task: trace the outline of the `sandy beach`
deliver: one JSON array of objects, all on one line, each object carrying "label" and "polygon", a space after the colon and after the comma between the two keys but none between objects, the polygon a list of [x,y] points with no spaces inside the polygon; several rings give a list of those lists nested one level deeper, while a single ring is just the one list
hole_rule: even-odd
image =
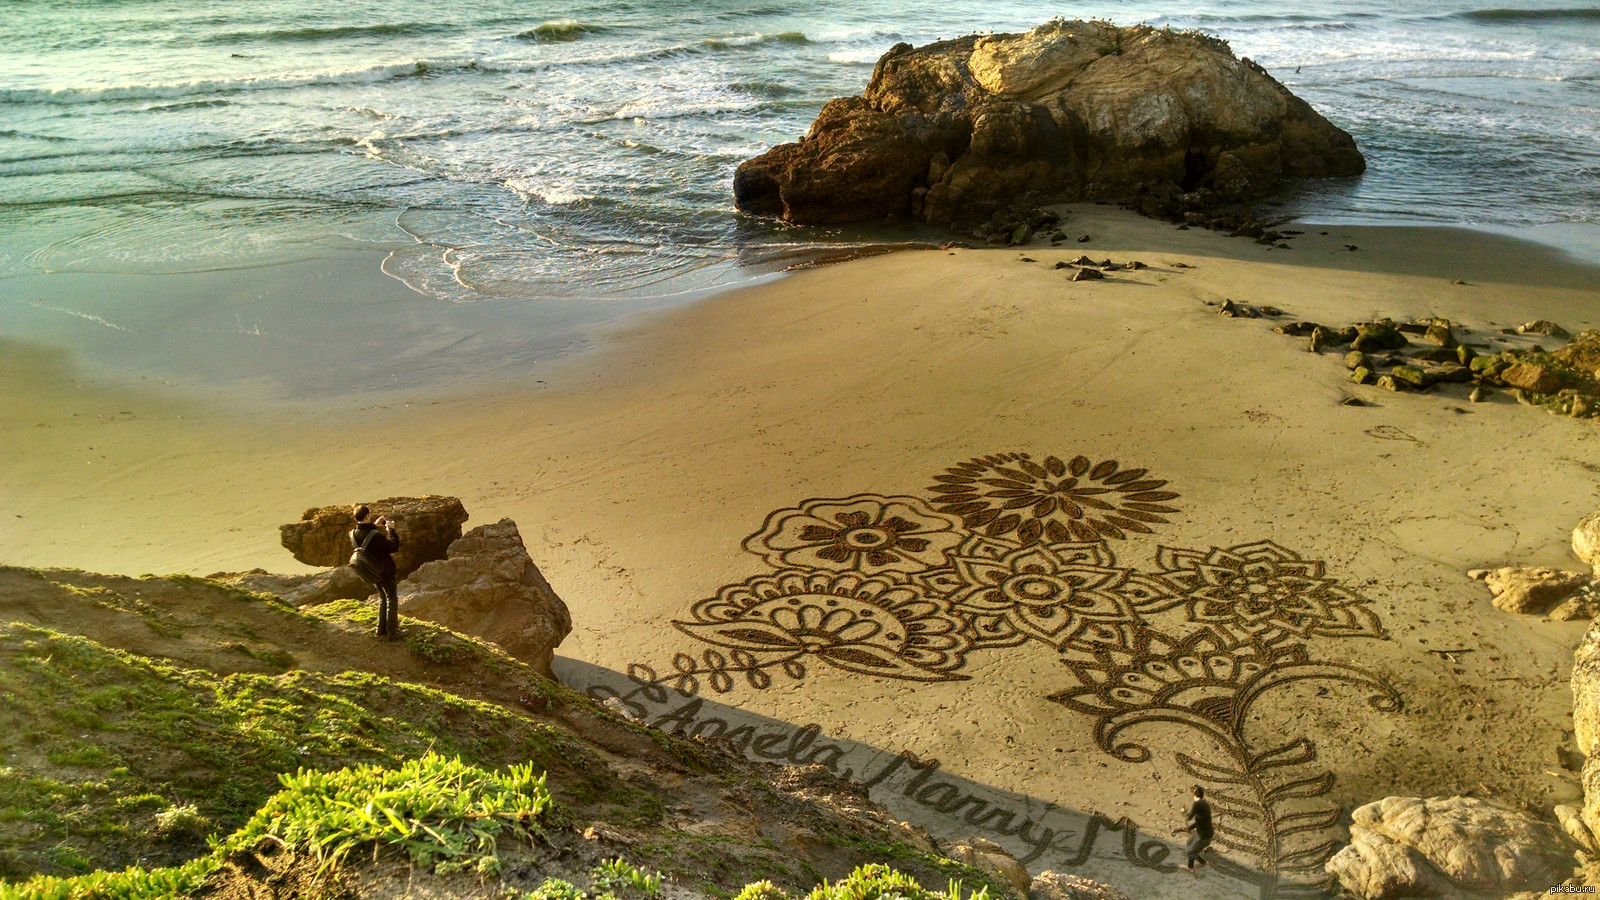
[{"label": "sandy beach", "polygon": [[[1272,333],[1273,320],[1219,317],[1224,300],[1277,307],[1293,318],[1341,325],[1381,317],[1445,316],[1485,340],[1503,327],[1542,317],[1576,331],[1600,326],[1600,272],[1536,245],[1464,230],[1309,225],[1288,251],[1088,205],[1071,209],[1065,228],[1088,243],[902,252],[808,271],[610,326],[596,349],[534,367],[517,380],[275,406],[246,391],[205,393],[87,374],[84,361],[53,347],[5,339],[0,356],[1,563],[124,572],[303,571],[277,544],[277,528],[310,506],[424,492],[462,497],[476,525],[510,516],[576,622],[561,656],[617,673],[639,664],[667,676],[675,660],[735,649],[706,639],[717,615],[700,601],[757,596],[829,538],[804,530],[805,517],[901,515],[946,550],[974,536],[946,488],[1016,467],[1097,483],[1149,530],[1118,528],[1097,557],[1052,562],[1104,571],[1143,622],[1201,619],[1196,600],[1137,593],[1142,577],[1193,588],[1207,561],[1255,559],[1331,590],[1332,619],[1289,637],[1338,677],[1289,679],[1238,726],[1252,754],[1306,739],[1314,749],[1306,769],[1333,773],[1333,787],[1302,799],[1346,808],[1396,792],[1420,796],[1472,792],[1545,806],[1580,796],[1575,777],[1554,761],[1572,710],[1564,678],[1584,626],[1499,613],[1467,569],[1506,564],[1576,566],[1566,542],[1572,525],[1600,502],[1600,427],[1519,405],[1505,393],[1471,404],[1461,384],[1420,396],[1350,384],[1339,351],[1309,353],[1304,340]],[[742,680],[724,693],[701,668],[698,689],[716,703],[886,752],[940,760],[942,772],[1032,804],[1130,818],[1145,835],[1167,840],[1192,780],[1175,754],[1227,753],[1170,721],[1151,721],[1136,735],[1151,760],[1119,759],[1094,736],[1107,720],[1061,699],[1079,682],[1039,632],[958,647],[927,625],[929,659],[884,678],[814,661],[800,680],[773,669],[767,688]],[[1127,860],[1116,835],[1100,839],[1083,871],[1129,889],[1161,890],[1174,877]],[[810,558],[814,568],[915,585],[922,576],[911,544],[896,563],[861,554]],[[1053,265],[1080,254],[1149,266],[1075,284]],[[1029,868],[1057,864],[1083,841],[1052,842]],[[1184,896],[1234,896],[1218,872],[1203,893]],[[911,789],[896,813],[918,814]],[[652,717],[682,704],[647,702]]]}]

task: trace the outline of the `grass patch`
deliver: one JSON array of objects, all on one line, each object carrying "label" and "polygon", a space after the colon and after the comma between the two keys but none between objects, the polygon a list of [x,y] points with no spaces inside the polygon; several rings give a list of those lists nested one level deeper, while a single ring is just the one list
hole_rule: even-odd
[{"label": "grass patch", "polygon": [[231,837],[214,845],[210,854],[177,867],[149,870],[135,867],[119,872],[97,872],[73,878],[40,876],[22,884],[0,885],[0,900],[76,900],[95,897],[110,900],[150,900],[191,894],[234,853],[253,850],[270,841],[291,852],[313,856],[325,872],[359,848],[405,853],[413,864],[441,872],[472,871],[488,875],[499,872],[498,840],[505,835],[528,838],[539,832],[539,817],[552,805],[543,774],[535,775],[532,765],[513,766],[500,773],[431,753],[393,768],[360,766],[329,772],[303,770],[281,777],[282,787]]},{"label": "grass patch", "polygon": [[278,774],[306,767],[329,770],[360,764],[396,766],[431,750],[487,767],[526,762],[561,775],[579,789],[601,796],[617,788],[614,774],[561,730],[497,706],[366,673],[219,676],[213,673],[175,668],[41,628],[14,623],[0,626],[0,827],[0,878],[22,878],[37,874],[73,875],[147,859],[159,865],[187,859],[203,848],[203,833],[180,839],[159,833],[156,815],[168,807],[190,807],[218,833],[238,828],[279,787]]}]

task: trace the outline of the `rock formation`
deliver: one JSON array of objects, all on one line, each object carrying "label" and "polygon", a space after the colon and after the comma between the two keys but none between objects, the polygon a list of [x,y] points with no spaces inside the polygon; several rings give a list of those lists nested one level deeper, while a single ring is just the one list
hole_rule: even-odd
[{"label": "rock formation", "polygon": [[492,641],[554,680],[551,664],[554,650],[572,629],[567,606],[554,592],[528,554],[513,520],[505,519],[473,529],[449,545],[447,558],[426,563],[400,585],[400,610],[403,615],[433,621],[458,631]]},{"label": "rock formation", "polygon": [[988,873],[1001,882],[1009,884],[1019,897],[1028,897],[1032,881],[1024,866],[1001,846],[989,840],[977,837],[953,844],[949,851],[950,857]]},{"label": "rock formation", "polygon": [[1483,572],[1483,580],[1493,593],[1492,603],[1497,609],[1518,614],[1543,614],[1590,586],[1592,577],[1587,573],[1565,571],[1547,567],[1504,567]]},{"label": "rock formation", "polygon": [[1046,870],[1033,879],[1029,896],[1037,900],[1130,900],[1127,894],[1113,887],[1075,875]]},{"label": "rock formation", "polygon": [[296,607],[316,605],[343,599],[363,599],[374,593],[375,589],[346,564],[310,575],[291,575],[268,573],[260,568],[241,573],[218,573],[208,576],[211,580],[219,581],[250,591],[275,595]]},{"label": "rock formation", "polygon": [[1572,545],[1574,553],[1578,558],[1592,567],[1595,575],[1600,578],[1600,510],[1584,519],[1574,528],[1572,536]]},{"label": "rock formation", "polygon": [[[402,546],[395,556],[398,577],[404,578],[425,562],[444,558],[451,543],[462,536],[461,527],[468,519],[468,513],[458,498],[427,495],[422,497],[395,497],[368,502],[374,516],[386,516],[396,521]],[[342,566],[348,563],[352,550],[349,533],[354,526],[352,507],[347,505],[306,509],[300,521],[280,527],[282,545],[300,562],[314,566]]]},{"label": "rock formation", "polygon": [[1359,175],[1366,165],[1353,140],[1248,59],[1236,59],[1224,41],[1198,33],[1058,19],[1023,34],[973,35],[916,48],[899,43],[880,59],[862,96],[830,100],[800,143],[780,145],[738,167],[734,182],[735,201],[742,211],[811,225],[910,215],[936,225],[981,218],[1021,204],[1098,200],[1129,201],[1150,214],[1172,214],[1255,197],[1287,177]]},{"label": "rock formation", "polygon": [[1571,847],[1557,828],[1522,813],[1503,809],[1480,799],[1463,797],[1437,798],[1391,797],[1359,807],[1352,814],[1351,843],[1328,861],[1326,870],[1337,877],[1346,890],[1365,900],[1462,894],[1501,897],[1516,891],[1545,889],[1570,877],[1574,864]]}]

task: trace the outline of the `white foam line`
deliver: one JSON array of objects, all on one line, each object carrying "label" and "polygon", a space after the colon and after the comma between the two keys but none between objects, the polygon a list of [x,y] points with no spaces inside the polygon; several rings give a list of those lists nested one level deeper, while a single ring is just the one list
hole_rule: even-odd
[{"label": "white foam line", "polygon": [[132,334],[132,330],[107,320],[96,315],[60,307],[51,306],[26,300],[15,300],[20,304],[41,310],[55,312],[82,319],[119,331]]}]

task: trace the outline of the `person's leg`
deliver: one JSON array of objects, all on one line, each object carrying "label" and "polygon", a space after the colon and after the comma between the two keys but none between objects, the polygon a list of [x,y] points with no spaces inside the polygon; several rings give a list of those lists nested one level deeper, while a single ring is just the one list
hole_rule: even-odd
[{"label": "person's leg", "polygon": [[399,637],[397,584],[391,579],[384,586],[388,599],[386,614],[386,626],[388,637]]},{"label": "person's leg", "polygon": [[374,586],[379,600],[377,612],[377,636],[384,637],[388,635],[385,613],[385,607],[388,601],[386,591],[381,583]]},{"label": "person's leg", "polygon": [[1195,867],[1200,853],[1206,844],[1198,832],[1191,832],[1186,845],[1186,863],[1185,868],[1192,871]]}]

